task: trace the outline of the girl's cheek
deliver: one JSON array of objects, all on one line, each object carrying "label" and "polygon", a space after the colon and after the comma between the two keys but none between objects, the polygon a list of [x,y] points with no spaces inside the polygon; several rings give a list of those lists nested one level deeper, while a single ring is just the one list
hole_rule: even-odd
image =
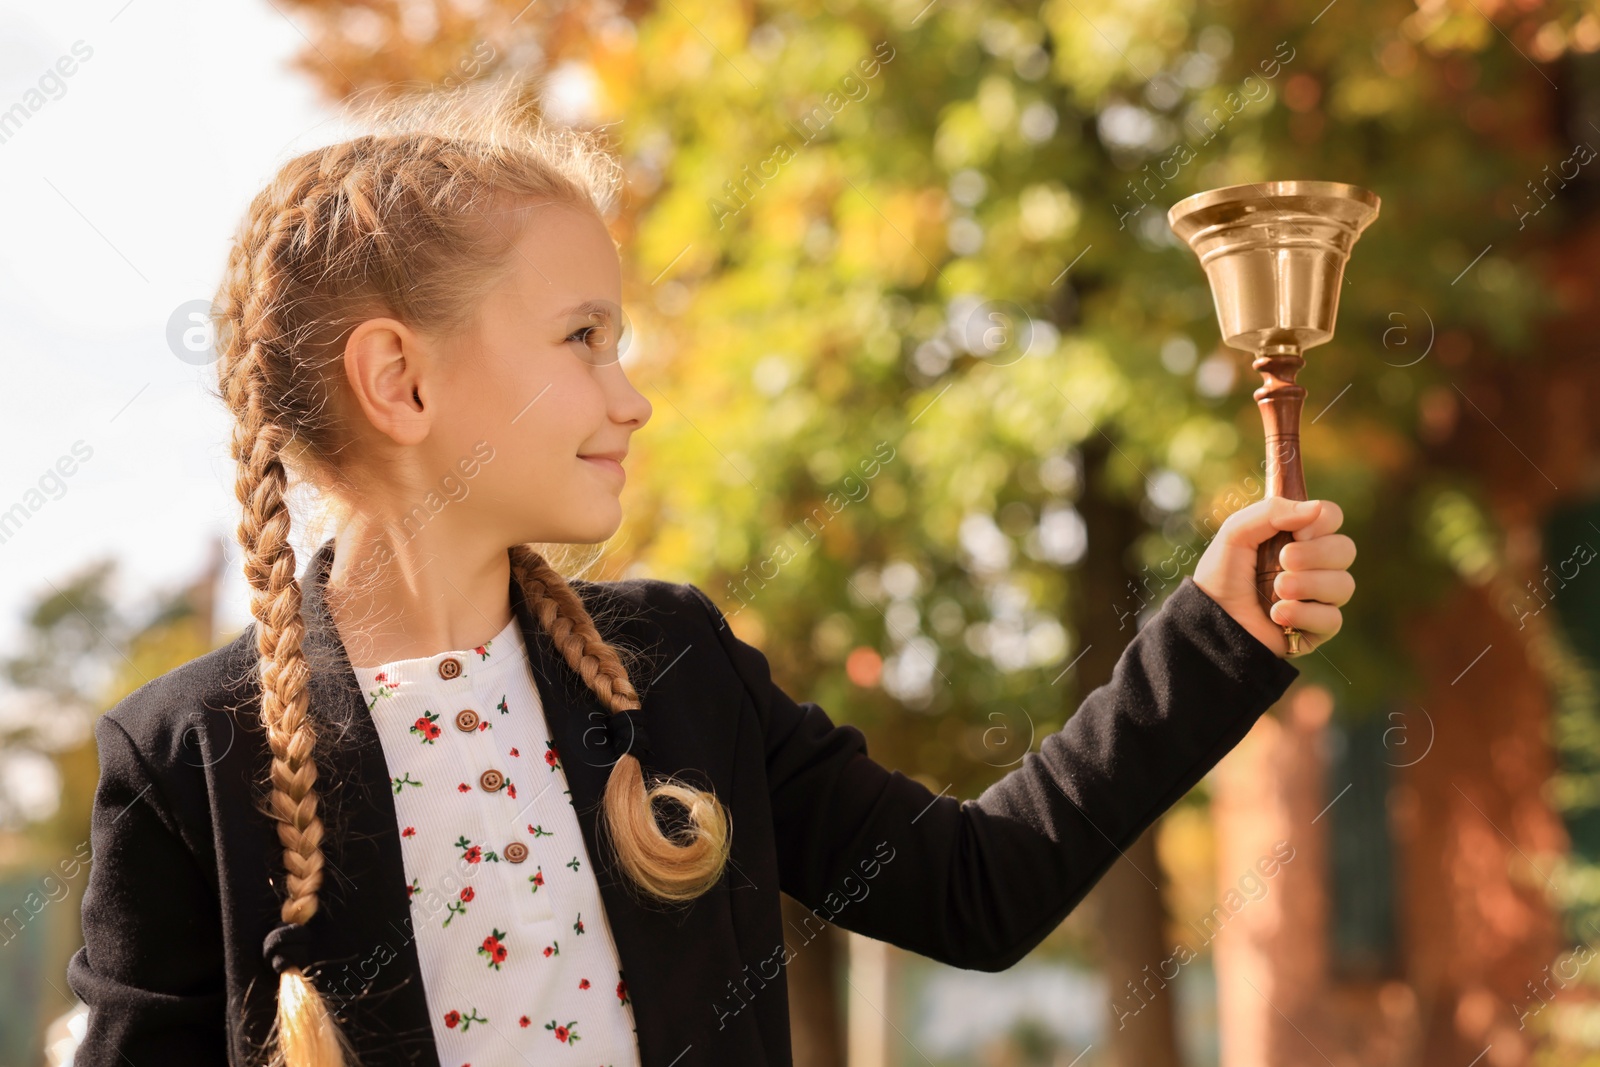
[{"label": "girl's cheek", "polygon": [[603,418],[606,405],[605,394],[602,387],[588,368],[580,368],[571,384],[570,395],[575,411],[575,421],[585,421],[591,424],[597,417]]}]

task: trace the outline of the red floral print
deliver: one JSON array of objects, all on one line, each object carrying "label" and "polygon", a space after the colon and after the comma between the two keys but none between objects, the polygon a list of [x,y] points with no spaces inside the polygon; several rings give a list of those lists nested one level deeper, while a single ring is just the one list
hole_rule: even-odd
[{"label": "red floral print", "polygon": [[448,1028],[454,1029],[459,1025],[462,1032],[467,1032],[472,1022],[487,1023],[489,1019],[478,1016],[475,1007],[469,1009],[469,1014],[464,1016],[457,1010],[453,1009],[445,1013],[443,1020]]},{"label": "red floral print", "polygon": [[577,1024],[576,1019],[563,1026],[558,1024],[554,1019],[544,1027],[552,1031],[557,1040],[569,1043],[574,1043],[580,1039],[574,1028]]},{"label": "red floral print", "polygon": [[373,677],[378,686],[371,691],[372,699],[367,708],[370,713],[381,699],[393,696],[399,686],[389,684],[387,672],[379,672]]},{"label": "red floral print", "polygon": [[501,970],[501,965],[508,957],[508,948],[500,940],[508,935],[504,932],[494,928],[492,934],[484,939],[483,943],[478,947],[477,952],[487,957],[489,966],[497,970]]},{"label": "red floral print", "polygon": [[419,717],[410,728],[410,732],[419,735],[423,744],[432,744],[441,734],[441,729],[437,724],[438,714],[431,711],[425,711],[423,716]]},{"label": "red floral print", "polygon": [[468,886],[462,889],[459,894],[459,900],[449,902],[448,907],[449,914],[441,924],[446,928],[457,914],[464,914],[467,910],[466,903],[471,901],[475,895],[474,887]]},{"label": "red floral print", "polygon": [[470,864],[476,864],[483,860],[494,862],[499,862],[500,858],[495,851],[470,842],[466,835],[461,835],[455,843],[455,847],[462,850],[461,858]]}]

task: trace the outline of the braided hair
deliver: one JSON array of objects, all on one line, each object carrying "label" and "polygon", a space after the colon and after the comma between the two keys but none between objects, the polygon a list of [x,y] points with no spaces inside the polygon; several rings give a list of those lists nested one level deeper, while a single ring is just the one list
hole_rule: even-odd
[{"label": "braided hair", "polygon": [[[390,315],[425,333],[454,330],[469,322],[482,293],[508,268],[519,227],[494,221],[552,201],[593,211],[604,220],[619,188],[620,166],[595,133],[548,122],[538,114],[532,89],[515,80],[402,95],[367,111],[367,133],[290,158],[252,201],[234,239],[211,313],[216,330],[220,395],[235,419],[231,445],[242,517],[237,529],[257,632],[261,719],[272,758],[262,810],[275,820],[285,868],[280,924],[265,951],[280,979],[270,1061],[282,1067],[341,1067],[358,1062],[355,1051],[291,946],[317,911],[324,870],[324,823],[318,809],[317,728],[309,700],[302,597],[291,540],[291,478],[319,492],[333,512],[350,507],[352,483],[337,461],[352,438],[337,402],[344,342],[357,324],[373,316]],[[623,873],[647,896],[667,902],[690,902],[720,881],[730,842],[728,813],[713,794],[666,776],[646,781],[640,746],[623,746],[611,769],[600,809],[607,840]],[[512,573],[524,599],[562,657],[631,737],[645,738],[634,715],[641,703],[617,649],[602,637],[579,595],[533,544],[508,546]],[[656,799],[676,800],[687,814],[687,826],[664,835],[652,810]]]}]

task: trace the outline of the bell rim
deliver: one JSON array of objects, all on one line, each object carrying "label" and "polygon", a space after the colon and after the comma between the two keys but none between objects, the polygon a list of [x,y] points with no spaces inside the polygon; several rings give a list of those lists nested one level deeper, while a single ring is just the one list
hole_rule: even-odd
[{"label": "bell rim", "polygon": [[1320,180],[1284,180],[1235,184],[1195,193],[1175,203],[1167,212],[1169,226],[1187,241],[1189,237],[1180,233],[1180,224],[1207,209],[1226,204],[1241,204],[1253,201],[1287,201],[1286,207],[1292,211],[1316,214],[1305,210],[1307,202],[1324,201],[1347,204],[1357,210],[1316,217],[1348,224],[1358,236],[1379,214],[1382,200],[1371,190],[1355,184]]}]

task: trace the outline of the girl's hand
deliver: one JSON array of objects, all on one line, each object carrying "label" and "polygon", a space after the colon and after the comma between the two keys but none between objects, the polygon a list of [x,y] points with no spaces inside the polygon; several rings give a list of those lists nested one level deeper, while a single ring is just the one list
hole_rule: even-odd
[{"label": "girl's hand", "polygon": [[[1255,636],[1281,657],[1287,657],[1288,640],[1281,627],[1289,624],[1302,632],[1300,647],[1303,654],[1332,638],[1343,625],[1339,607],[1350,600],[1356,584],[1347,569],[1356,557],[1355,543],[1346,535],[1335,533],[1344,518],[1338,505],[1326,500],[1300,502],[1269,496],[1236,511],[1226,519],[1196,565],[1193,582]],[[1270,617],[1263,607],[1255,585],[1258,547],[1280,530],[1294,530],[1295,541],[1284,546],[1278,559],[1283,571],[1275,577],[1275,591],[1282,599],[1273,605]]]}]

